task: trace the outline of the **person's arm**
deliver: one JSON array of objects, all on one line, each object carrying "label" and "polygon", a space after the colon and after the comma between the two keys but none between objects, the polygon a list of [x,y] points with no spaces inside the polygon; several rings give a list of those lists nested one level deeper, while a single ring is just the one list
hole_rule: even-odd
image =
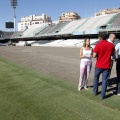
[{"label": "person's arm", "polygon": [[96,58],[97,56],[97,54],[99,49],[98,46],[99,48],[98,44],[94,47],[93,52],[93,58]]},{"label": "person's arm", "polygon": [[80,51],[80,58],[84,58],[83,53],[83,48],[81,48]]},{"label": "person's arm", "polygon": [[93,48],[91,46],[91,56],[89,57],[93,57]]},{"label": "person's arm", "polygon": [[93,58],[96,58],[97,57],[97,53],[93,52]]},{"label": "person's arm", "polygon": [[83,54],[83,48],[81,48],[80,51],[80,58],[88,58],[88,56],[84,55]]},{"label": "person's arm", "polygon": [[114,48],[112,52],[111,59],[111,60],[115,60],[116,56],[115,55],[115,45]]}]

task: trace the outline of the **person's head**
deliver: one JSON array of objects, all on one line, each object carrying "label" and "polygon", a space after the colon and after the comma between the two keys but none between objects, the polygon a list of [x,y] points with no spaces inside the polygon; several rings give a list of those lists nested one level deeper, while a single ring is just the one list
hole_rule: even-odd
[{"label": "person's head", "polygon": [[109,40],[111,40],[111,42],[115,42],[114,41],[116,37],[115,34],[111,33],[109,36]]},{"label": "person's head", "polygon": [[90,47],[90,38],[85,38],[83,43],[83,47],[87,47],[86,46]]},{"label": "person's head", "polygon": [[99,40],[106,40],[107,38],[107,34],[103,33],[102,33],[100,34],[99,35]]}]

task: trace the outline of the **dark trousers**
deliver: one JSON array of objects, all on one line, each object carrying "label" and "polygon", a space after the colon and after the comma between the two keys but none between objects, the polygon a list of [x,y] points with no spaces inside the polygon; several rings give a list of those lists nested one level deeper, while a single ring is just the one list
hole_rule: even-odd
[{"label": "dark trousers", "polygon": [[97,95],[98,94],[98,90],[99,78],[99,77],[102,72],[102,81],[101,94],[101,98],[104,99],[106,94],[107,82],[109,74],[110,69],[109,69],[95,68],[94,76],[93,85],[93,91],[94,95]]},{"label": "dark trousers", "polygon": [[116,90],[117,94],[120,94],[120,59],[117,59],[116,63],[116,67],[117,79],[117,85]]}]

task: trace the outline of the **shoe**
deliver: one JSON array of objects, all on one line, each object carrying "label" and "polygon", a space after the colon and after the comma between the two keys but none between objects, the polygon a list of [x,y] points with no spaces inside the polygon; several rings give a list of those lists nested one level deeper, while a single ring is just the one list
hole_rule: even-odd
[{"label": "shoe", "polygon": [[79,87],[78,90],[79,91],[83,88],[81,87]]},{"label": "shoe", "polygon": [[120,93],[119,93],[116,95],[120,95]]},{"label": "shoe", "polygon": [[86,87],[83,88],[86,90],[88,90],[88,88]]},{"label": "shoe", "polygon": [[117,94],[117,92],[116,91],[112,91],[113,94]]}]

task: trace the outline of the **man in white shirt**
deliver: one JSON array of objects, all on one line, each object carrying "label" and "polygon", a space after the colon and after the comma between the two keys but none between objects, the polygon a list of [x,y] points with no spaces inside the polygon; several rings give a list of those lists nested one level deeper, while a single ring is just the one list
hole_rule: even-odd
[{"label": "man in white shirt", "polygon": [[119,96],[120,94],[120,43],[118,43],[115,48],[117,56],[116,54],[116,66],[117,80],[117,86],[116,91]]},{"label": "man in white shirt", "polygon": [[115,38],[116,38],[115,34],[112,33],[109,35],[108,42],[114,43]]},{"label": "man in white shirt", "polygon": [[[109,42],[113,44],[116,37],[115,34],[111,33],[109,36],[108,41]],[[113,63],[115,59],[115,55],[111,56],[111,65],[109,74],[108,79],[109,81],[111,73],[111,72],[113,65]],[[109,83],[108,81],[108,85],[109,87]]]}]

